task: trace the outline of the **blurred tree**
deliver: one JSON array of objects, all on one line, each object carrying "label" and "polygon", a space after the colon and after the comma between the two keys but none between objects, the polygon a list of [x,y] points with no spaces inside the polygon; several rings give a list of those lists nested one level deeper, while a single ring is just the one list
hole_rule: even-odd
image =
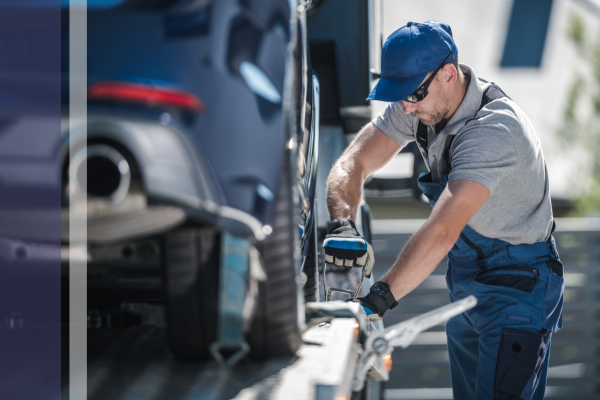
[{"label": "blurred tree", "polygon": [[570,20],[567,33],[570,40],[574,45],[582,65],[579,72],[575,76],[568,93],[563,123],[559,130],[559,137],[567,144],[581,146],[591,157],[582,157],[586,164],[584,168],[589,170],[591,181],[577,196],[574,201],[574,209],[569,216],[587,216],[600,214],[600,37],[592,39],[582,19],[578,15],[572,14]]}]

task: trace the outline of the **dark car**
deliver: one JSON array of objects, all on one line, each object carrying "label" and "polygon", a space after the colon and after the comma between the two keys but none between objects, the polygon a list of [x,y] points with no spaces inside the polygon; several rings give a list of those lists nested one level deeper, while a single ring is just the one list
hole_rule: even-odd
[{"label": "dark car", "polygon": [[[87,121],[66,123],[68,115],[64,115],[61,168],[63,187],[62,240],[65,248],[77,241],[67,229],[78,218],[87,218],[87,255],[89,327],[124,326],[152,321],[161,325],[163,304],[171,351],[182,360],[250,353],[260,358],[293,354],[300,344],[304,318],[303,301],[314,300],[318,289],[314,202],[316,185],[319,115],[319,85],[310,65],[303,6],[287,0],[194,0],[121,1],[89,2],[87,20]],[[68,63],[69,12],[63,11],[63,99],[68,103]],[[63,261],[66,286],[69,262]],[[77,213],[79,202],[88,210]]]}]

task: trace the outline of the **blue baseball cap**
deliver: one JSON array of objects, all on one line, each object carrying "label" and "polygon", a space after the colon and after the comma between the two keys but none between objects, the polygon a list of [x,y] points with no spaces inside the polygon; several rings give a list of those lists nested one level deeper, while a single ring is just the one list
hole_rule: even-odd
[{"label": "blue baseball cap", "polygon": [[446,24],[431,20],[420,22],[410,22],[390,35],[383,45],[381,59],[381,78],[369,95],[367,100],[376,100],[390,102],[402,101],[416,90],[429,72],[435,71],[452,51],[452,55],[448,62],[453,62],[459,53],[452,36],[451,28]]}]

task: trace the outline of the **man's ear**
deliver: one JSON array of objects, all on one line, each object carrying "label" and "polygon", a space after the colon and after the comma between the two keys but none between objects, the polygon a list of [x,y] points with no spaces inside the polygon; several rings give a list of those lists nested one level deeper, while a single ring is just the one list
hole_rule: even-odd
[{"label": "man's ear", "polygon": [[453,84],[457,79],[458,75],[458,73],[455,67],[450,63],[446,64],[445,64],[441,71],[444,79],[444,82],[449,85]]}]

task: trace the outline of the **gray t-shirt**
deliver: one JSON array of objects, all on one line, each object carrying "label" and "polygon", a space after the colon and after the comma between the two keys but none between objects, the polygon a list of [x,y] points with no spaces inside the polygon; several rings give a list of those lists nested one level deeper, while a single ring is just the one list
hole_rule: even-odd
[{"label": "gray t-shirt", "polygon": [[[445,139],[448,135],[456,135],[450,148],[451,170],[448,180],[466,179],[481,183],[489,189],[490,197],[467,224],[476,232],[487,237],[500,239],[513,244],[533,243],[547,240],[551,233],[552,223],[552,214],[547,171],[539,139],[528,117],[512,100],[505,98],[494,100],[479,110],[484,90],[489,86],[489,82],[477,77],[472,68],[461,64],[461,69],[471,80],[463,101],[444,129],[436,135],[434,127],[428,127],[430,167],[433,181],[439,181],[443,165],[437,162],[443,158]],[[372,122],[392,139],[403,146],[415,140],[415,134],[419,120],[416,116],[405,114],[401,102],[391,103]]]}]

